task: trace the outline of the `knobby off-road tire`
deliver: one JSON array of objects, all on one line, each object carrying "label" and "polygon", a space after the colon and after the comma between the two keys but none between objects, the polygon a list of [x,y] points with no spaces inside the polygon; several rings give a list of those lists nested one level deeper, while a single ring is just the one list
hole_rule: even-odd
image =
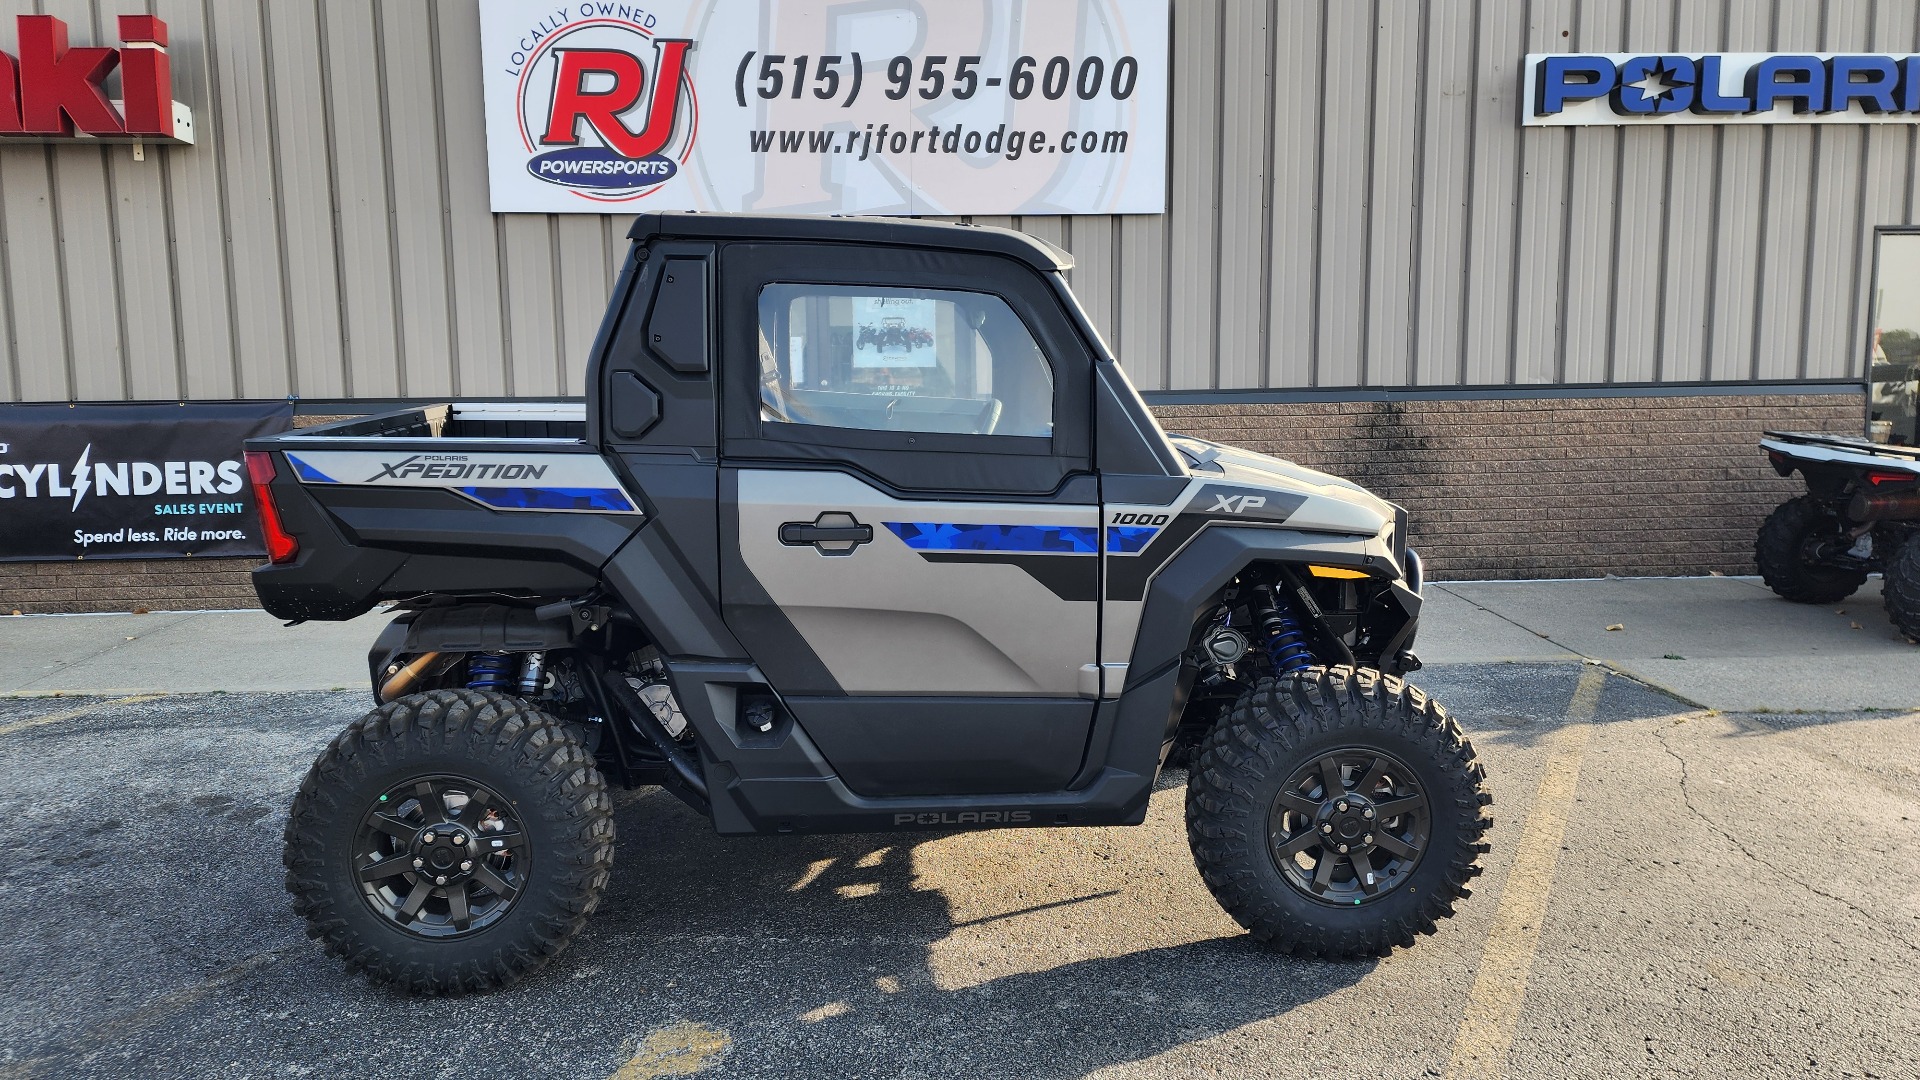
[{"label": "knobby off-road tire", "polygon": [[1897,629],[1910,640],[1920,641],[1920,533],[1908,538],[1885,564],[1882,583],[1883,605],[1890,620]]},{"label": "knobby off-road tire", "polygon": [[[1458,725],[1421,690],[1369,669],[1337,667],[1280,679],[1265,679],[1244,693],[1204,740],[1189,779],[1186,809],[1190,845],[1202,878],[1222,907],[1257,939],[1289,954],[1333,958],[1382,956],[1436,930],[1437,920],[1453,915],[1453,901],[1470,895],[1466,883],[1480,872],[1481,838],[1491,823],[1483,770]],[[1382,884],[1363,889],[1361,864],[1331,846],[1363,811],[1367,833],[1344,838]],[[1381,846],[1363,852],[1390,829],[1417,842],[1417,857],[1403,858]],[[1324,891],[1317,893],[1302,860],[1331,859]],[[1331,761],[1341,790],[1329,791],[1321,771]],[[1414,790],[1424,796],[1424,821],[1411,808]],[[1288,844],[1315,845],[1322,838],[1330,844],[1282,854]],[[1395,837],[1400,852],[1415,847]]]},{"label": "knobby off-road tire", "polygon": [[[569,728],[522,700],[493,692],[437,690],[405,696],[373,711],[338,735],[311,768],[294,801],[285,833],[286,885],[311,938],[371,980],[423,994],[455,994],[504,986],[537,969],[563,951],[597,905],[609,875],[613,849],[612,805],[603,779],[578,737]],[[463,882],[460,900],[433,886],[435,873],[465,879],[459,859],[478,853],[482,878]],[[401,916],[361,881],[375,872],[388,898],[424,891],[415,913]],[[391,848],[404,863],[375,862],[370,846]],[[432,820],[429,801],[440,808],[438,827],[419,828]],[[455,923],[454,903],[468,926]]]},{"label": "knobby off-road tire", "polygon": [[1783,503],[1770,514],[1758,532],[1755,551],[1757,568],[1768,587],[1782,598],[1799,603],[1833,603],[1854,594],[1866,580],[1868,573],[1824,566],[1810,561],[1805,554],[1808,540],[1823,533],[1836,532],[1838,523],[1832,515],[1825,512],[1811,496],[1804,495]]}]

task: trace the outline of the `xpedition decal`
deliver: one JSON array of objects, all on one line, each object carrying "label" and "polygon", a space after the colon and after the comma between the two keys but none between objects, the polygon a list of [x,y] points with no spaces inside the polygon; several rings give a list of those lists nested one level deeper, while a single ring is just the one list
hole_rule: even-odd
[{"label": "xpedition decal", "polygon": [[631,4],[582,5],[575,14],[606,8],[609,13],[563,21],[568,12],[561,10],[532,26],[523,37],[527,47],[508,56],[516,82],[514,105],[529,175],[595,202],[623,203],[642,198],[675,176],[692,150],[698,127],[698,100],[689,71],[690,39],[655,37],[656,18]]},{"label": "xpedition decal", "polygon": [[594,453],[530,453],[346,451],[287,451],[287,461],[298,481],[308,485],[440,488],[497,511],[557,511],[636,514],[640,512],[605,461]]}]

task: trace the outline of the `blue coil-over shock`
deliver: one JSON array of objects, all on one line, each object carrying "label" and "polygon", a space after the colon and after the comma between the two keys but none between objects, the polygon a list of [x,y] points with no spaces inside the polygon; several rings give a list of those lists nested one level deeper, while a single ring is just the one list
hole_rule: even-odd
[{"label": "blue coil-over shock", "polygon": [[509,656],[501,653],[478,653],[470,655],[468,663],[468,688],[476,690],[507,690],[512,682],[508,669]]},{"label": "blue coil-over shock", "polygon": [[1296,674],[1315,666],[1317,660],[1309,644],[1306,631],[1287,603],[1279,598],[1271,587],[1263,587],[1260,591],[1269,604],[1258,613],[1261,639],[1276,674],[1282,676]]}]

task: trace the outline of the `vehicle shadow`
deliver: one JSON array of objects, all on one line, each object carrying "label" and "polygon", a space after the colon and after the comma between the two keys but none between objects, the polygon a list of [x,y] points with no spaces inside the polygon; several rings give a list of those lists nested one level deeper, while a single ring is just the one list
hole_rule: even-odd
[{"label": "vehicle shadow", "polygon": [[[915,854],[945,833],[725,838],[662,793],[623,798],[616,819],[622,840],[608,897],[573,956],[601,971],[644,971],[643,986],[618,991],[641,1016],[698,1023],[726,1031],[733,1048],[717,1074],[732,1076],[955,1075],[1036,1078],[1080,1076],[1102,1067],[1148,1058],[1205,1037],[1271,1018],[1359,981],[1375,962],[1329,963],[1291,959],[1263,948],[1243,933],[1151,948],[1153,912],[1115,899],[1129,888],[1118,872],[1068,897],[1025,902],[1007,896],[1007,910],[959,921],[945,892],[925,885]],[[1035,833],[995,833],[996,840],[1020,845]],[[983,891],[999,886],[988,872],[976,880]]]}]

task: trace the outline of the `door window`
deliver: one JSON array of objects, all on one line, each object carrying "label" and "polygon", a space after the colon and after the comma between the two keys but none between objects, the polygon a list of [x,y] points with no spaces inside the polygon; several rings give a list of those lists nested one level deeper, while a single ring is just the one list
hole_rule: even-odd
[{"label": "door window", "polygon": [[772,283],[759,290],[761,422],[886,431],[1041,437],[1052,436],[1054,393],[1051,368],[1030,332],[1004,300],[988,293],[907,287]]}]

